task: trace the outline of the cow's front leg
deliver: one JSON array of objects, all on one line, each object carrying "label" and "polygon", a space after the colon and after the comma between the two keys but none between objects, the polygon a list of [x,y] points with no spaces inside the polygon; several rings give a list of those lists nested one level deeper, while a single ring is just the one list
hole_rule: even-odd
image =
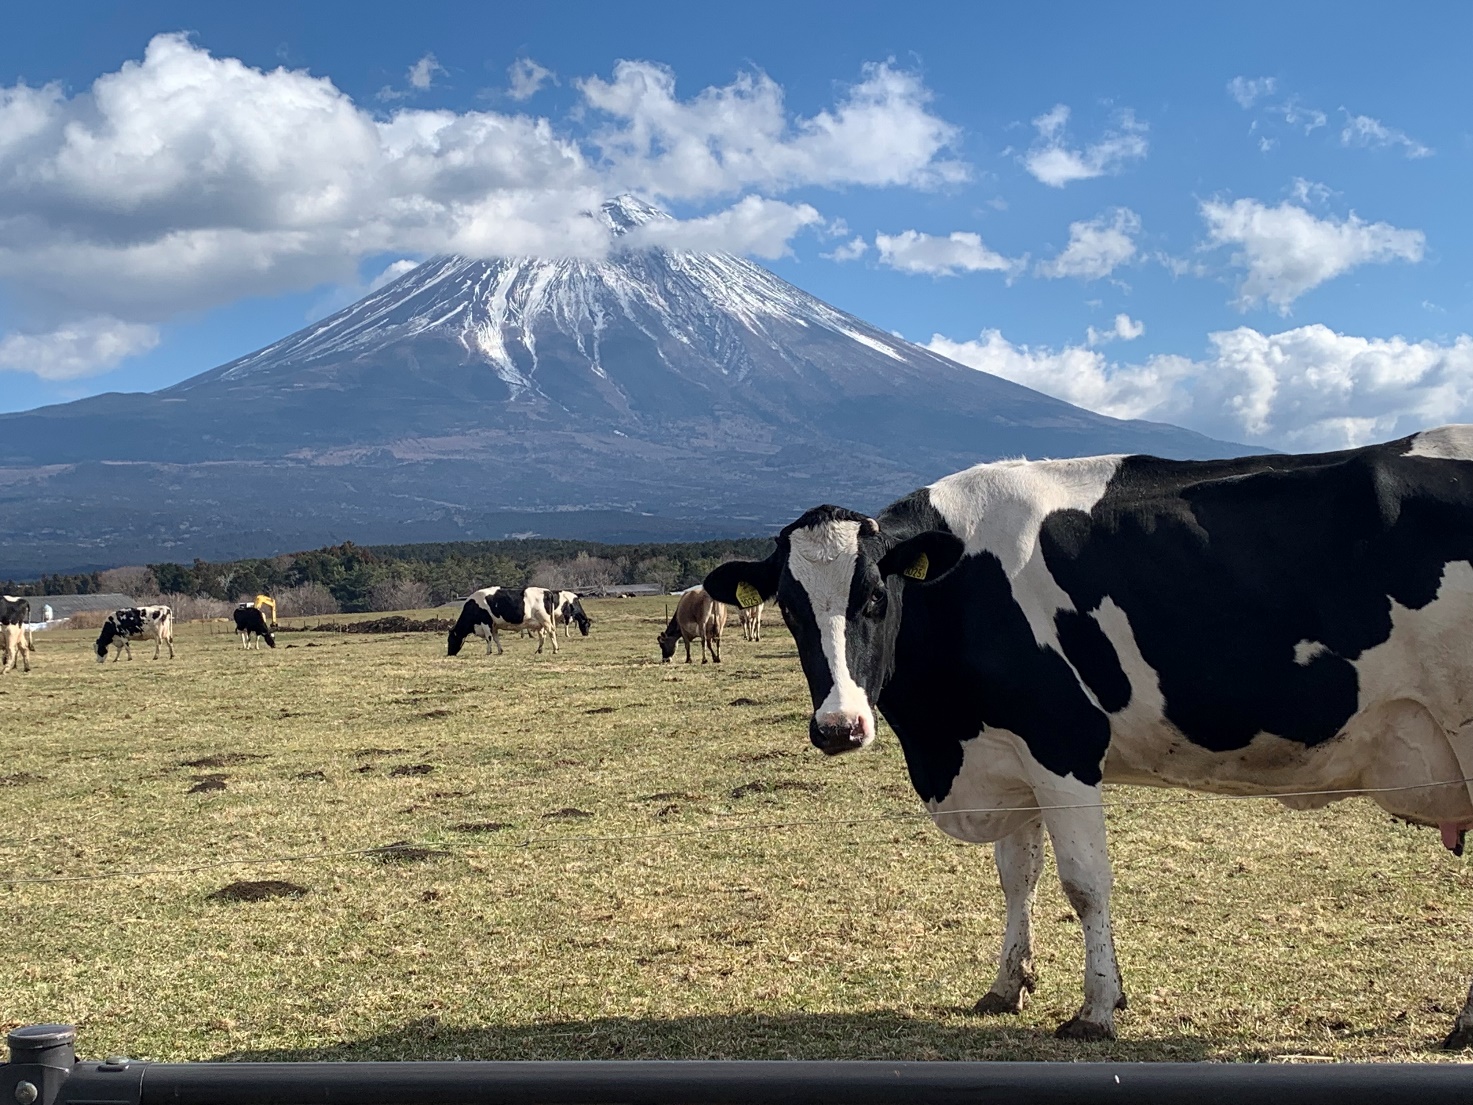
[{"label": "cow's front leg", "polygon": [[1036,984],[1032,955],[1031,913],[1037,884],[1044,864],[1043,821],[1036,818],[1027,825],[994,843],[994,854],[1006,905],[1006,923],[997,976],[989,991],[976,1003],[975,1012],[982,1014],[1020,1013]]},{"label": "cow's front leg", "polygon": [[490,630],[490,639],[488,643],[488,655],[490,650],[490,643],[494,642],[497,655],[502,655],[504,650],[499,640],[499,635],[495,626],[493,625]]},{"label": "cow's front leg", "polygon": [[1079,1013],[1059,1027],[1055,1034],[1061,1038],[1090,1039],[1115,1039],[1114,1013],[1127,1005],[1114,945],[1109,907],[1112,878],[1107,849],[1104,814],[1099,786],[1040,796],[1040,801],[1049,806],[1073,805],[1080,808],[1046,810],[1044,817],[1054,849],[1062,887],[1081,922],[1085,943],[1084,1001]]}]

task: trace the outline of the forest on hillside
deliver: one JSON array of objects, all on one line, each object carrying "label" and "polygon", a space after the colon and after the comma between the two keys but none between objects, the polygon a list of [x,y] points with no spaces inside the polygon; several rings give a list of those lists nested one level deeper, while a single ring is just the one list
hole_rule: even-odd
[{"label": "forest on hillside", "polygon": [[140,598],[165,595],[181,616],[188,617],[183,600],[197,600],[194,605],[227,604],[265,592],[278,598],[281,616],[422,608],[452,601],[482,586],[548,586],[586,592],[616,590],[621,584],[653,583],[668,591],[695,585],[717,564],[729,559],[766,557],[772,548],[772,538],[740,538],[714,541],[615,545],[571,540],[539,539],[370,546],[343,544],[271,557],[220,562],[164,563],[128,566],[74,575],[43,575],[37,580],[0,582],[3,593],[24,596],[121,593]]}]

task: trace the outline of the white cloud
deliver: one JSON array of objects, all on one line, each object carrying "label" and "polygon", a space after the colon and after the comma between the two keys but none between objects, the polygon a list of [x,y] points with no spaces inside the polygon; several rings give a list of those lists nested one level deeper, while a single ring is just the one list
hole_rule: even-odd
[{"label": "white cloud", "polygon": [[1301,177],[1294,177],[1291,192],[1294,199],[1301,204],[1317,203],[1322,204],[1328,201],[1334,193],[1324,184],[1307,180]]},{"label": "white cloud", "polygon": [[30,334],[13,332],[0,337],[0,370],[27,372],[48,380],[67,380],[95,374],[111,369],[125,359],[153,349],[159,342],[159,332],[152,326],[124,322],[106,316],[95,316],[79,320],[46,333]]},{"label": "white cloud", "polygon": [[1364,115],[1352,115],[1342,107],[1346,117],[1346,123],[1341,133],[1341,143],[1347,147],[1360,147],[1381,148],[1400,146],[1408,158],[1417,159],[1431,156],[1435,151],[1401,131],[1385,125],[1378,120]]},{"label": "white cloud", "polygon": [[684,220],[662,219],[649,222],[630,230],[621,240],[621,245],[636,248],[656,246],[674,250],[746,253],[769,259],[781,256],[788,251],[788,242],[799,230],[824,221],[818,211],[808,204],[793,205],[756,196],[748,196],[726,210],[711,215]]},{"label": "white cloud", "polygon": [[1049,186],[1061,187],[1073,181],[1093,178],[1119,171],[1127,161],[1144,158],[1148,151],[1146,124],[1139,122],[1128,108],[1121,112],[1115,129],[1108,130],[1094,143],[1082,149],[1073,149],[1066,145],[1065,131],[1071,111],[1066,105],[1058,104],[1048,112],[1034,119],[1033,124],[1039,132],[1038,138],[1023,159],[1025,166],[1034,177]]},{"label": "white cloud", "polygon": [[[872,65],[832,108],[802,119],[789,116],[779,86],[759,73],[678,100],[671,71],[644,62],[621,63],[611,81],[583,81],[584,106],[563,129],[533,115],[490,111],[365,110],[325,78],[283,68],[266,71],[210,54],[179,33],[153,38],[143,54],[73,96],[58,85],[0,87],[0,285],[21,331],[45,332],[96,314],[146,324],[249,296],[358,282],[364,257],[458,252],[480,257],[525,254],[600,257],[613,246],[609,229],[589,213],[632,183],[700,205],[751,190],[858,185],[928,186],[964,179],[967,170],[947,153],[957,130],[929,111],[930,94],[917,75],[886,65]],[[783,249],[777,237],[813,224],[814,208],[752,198],[673,233],[771,257]],[[411,81],[433,82],[438,65],[429,54],[411,72]],[[544,79],[541,67],[527,59],[519,71],[533,82]],[[585,134],[602,120],[596,143]]]},{"label": "white cloud", "polygon": [[420,91],[429,90],[436,75],[443,75],[447,72],[438,62],[433,53],[425,53],[408,71],[406,78],[410,86],[416,90]]},{"label": "white cloud", "polygon": [[1101,331],[1092,326],[1087,327],[1086,345],[1092,347],[1116,340],[1131,341],[1143,335],[1145,331],[1144,324],[1124,313],[1118,313],[1114,318],[1111,328]]},{"label": "white cloud", "polygon": [[1296,99],[1292,97],[1274,109],[1283,119],[1285,123],[1291,126],[1303,125],[1305,135],[1327,124],[1327,115],[1318,109],[1305,106]]},{"label": "white cloud", "polygon": [[862,236],[856,236],[848,241],[836,247],[832,252],[820,255],[825,258],[841,263],[859,259],[868,251],[869,245]]},{"label": "white cloud", "polygon": [[1336,449],[1382,440],[1451,421],[1473,421],[1473,336],[1460,335],[1448,344],[1344,335],[1317,324],[1269,335],[1247,327],[1209,334],[1211,353],[1201,361],[1177,355],[1155,355],[1136,365],[1110,361],[1099,351],[1071,345],[1060,350],[1013,345],[996,330],[984,331],[978,340],[957,343],[937,334],[927,346],[939,354],[1111,416],[1171,421],[1216,437],[1296,450]]},{"label": "white cloud", "polygon": [[1366,223],[1352,214],[1345,220],[1319,219],[1302,208],[1286,203],[1271,208],[1253,200],[1241,199],[1229,204],[1214,200],[1200,203],[1211,245],[1234,245],[1240,247],[1231,257],[1232,263],[1248,271],[1239,288],[1238,305],[1243,309],[1265,300],[1285,314],[1295,299],[1315,287],[1361,264],[1403,260],[1417,263],[1423,256],[1425,237],[1420,230],[1398,229],[1386,223]]},{"label": "white cloud", "polygon": [[1070,225],[1070,240],[1065,249],[1054,259],[1038,263],[1034,269],[1038,274],[1048,278],[1076,277],[1087,281],[1107,276],[1117,267],[1129,261],[1136,254],[1136,245],[1132,236],[1138,233],[1141,225],[1139,217],[1127,208],[1118,208],[1107,218],[1103,215],[1092,220],[1075,222]]},{"label": "white cloud", "polygon": [[528,57],[520,57],[508,68],[509,94],[511,98],[519,102],[527,100],[537,93],[547,81],[557,82],[553,72]]},{"label": "white cloud", "polygon": [[1227,88],[1230,95],[1246,110],[1259,100],[1274,93],[1278,83],[1275,77],[1249,78],[1238,76],[1228,83]]},{"label": "white cloud", "polygon": [[956,128],[928,111],[931,95],[916,75],[885,64],[867,65],[862,79],[833,110],[789,121],[781,87],[763,73],[742,73],[731,85],[706,89],[685,102],[675,95],[675,74],[668,67],[647,62],[620,61],[610,82],[594,77],[577,82],[588,106],[617,121],[593,135],[618,186],[670,199],[732,193],[746,187],[784,189],[801,185],[935,186],[967,180],[970,171],[963,164],[944,156],[958,136]]},{"label": "white cloud", "polygon": [[987,248],[975,232],[955,232],[945,237],[934,236],[912,230],[907,230],[897,235],[876,234],[875,243],[882,263],[903,272],[933,275],[954,275],[960,272],[987,271],[1015,272],[1022,262],[1009,259]]}]

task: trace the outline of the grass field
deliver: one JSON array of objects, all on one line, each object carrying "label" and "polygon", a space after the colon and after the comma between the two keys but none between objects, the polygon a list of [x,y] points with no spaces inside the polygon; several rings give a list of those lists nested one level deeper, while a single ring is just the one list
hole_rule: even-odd
[{"label": "grass field", "polygon": [[[84,1055],[124,1052],[154,1058],[821,1058],[1417,1059],[1434,1057],[1473,976],[1473,875],[1428,830],[1404,827],[1360,800],[1299,814],[1267,802],[1195,802],[1182,792],[1111,790],[1117,938],[1130,1002],[1115,1044],[1056,1043],[1050,1033],[1081,1001],[1081,934],[1050,869],[1035,912],[1040,990],[1021,1018],[978,1018],[969,1009],[992,979],[1003,914],[990,849],[951,842],[924,820],[889,732],[868,752],[829,761],[806,744],[806,695],[790,639],[779,625],[757,646],[729,628],[721,667],[657,663],[661,600],[589,602],[595,632],[554,656],[511,636],[504,656],[483,657],[478,639],[448,660],[443,635],[282,634],[275,652],[241,653],[234,636],[183,626],[175,659],[95,663],[88,632],[39,633],[32,674],[0,677],[0,1016],[7,1026],[46,1019],[76,1022]],[[283,880],[306,892],[250,902],[210,897],[235,880]]]}]

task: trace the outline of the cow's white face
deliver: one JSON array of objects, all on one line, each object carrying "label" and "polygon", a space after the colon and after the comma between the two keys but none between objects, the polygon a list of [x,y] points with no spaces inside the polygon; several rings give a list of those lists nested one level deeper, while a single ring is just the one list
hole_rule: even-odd
[{"label": "cow's white face", "polygon": [[794,637],[814,707],[808,733],[813,744],[829,755],[866,747],[875,737],[874,706],[892,673],[905,589],[914,580],[938,579],[962,557],[963,542],[949,534],[931,530],[900,542],[882,532],[874,520],[842,508],[824,506],[811,510],[779,534],[777,551],[765,562],[728,562],[706,577],[705,589],[719,601],[749,608],[777,594]]},{"label": "cow's white face", "polygon": [[[785,609],[808,609],[793,627],[804,669],[816,701],[810,730],[816,745],[828,752],[848,751],[867,746],[874,739],[875,719],[869,693],[856,680],[849,664],[849,604],[857,579],[867,574],[860,567],[860,521],[828,522],[791,532],[786,570],[778,587]],[[826,682],[830,686],[821,701],[817,701],[819,687]],[[879,529],[871,522],[872,533]]]}]

